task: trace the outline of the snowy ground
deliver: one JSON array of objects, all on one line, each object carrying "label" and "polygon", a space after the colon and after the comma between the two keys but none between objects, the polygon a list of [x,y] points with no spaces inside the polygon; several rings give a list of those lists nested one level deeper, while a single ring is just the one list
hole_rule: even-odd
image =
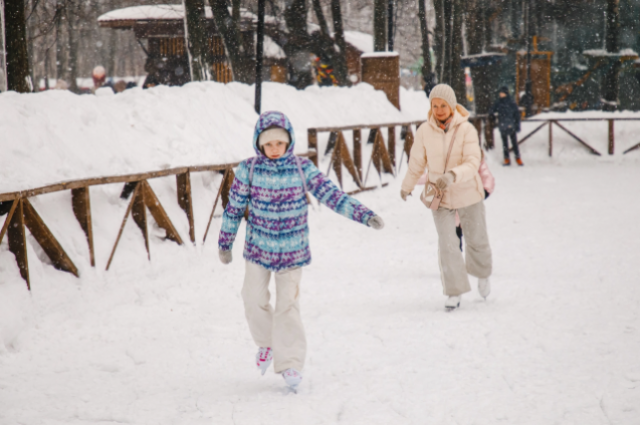
[{"label": "snowy ground", "polygon": [[[511,424],[637,424],[640,417],[640,272],[638,266],[640,248],[639,201],[640,157],[637,152],[624,156],[596,158],[558,136],[555,158],[547,159],[543,135],[523,144],[525,168],[499,168],[499,151],[490,154],[489,162],[497,181],[496,191],[486,203],[494,260],[493,291],[486,303],[474,291],[464,296],[460,311],[445,313],[437,263],[437,240],[431,217],[415,195],[405,204],[398,197],[400,178],[386,188],[357,195],[387,221],[380,233],[348,221],[323,207],[310,213],[313,262],[303,273],[302,308],[309,348],[304,380],[297,396],[284,389],[282,377],[270,373],[261,378],[253,363],[255,350],[244,319],[240,294],[243,272],[240,241],[234,249],[235,261],[228,267],[217,261],[216,239],[221,220],[215,219],[207,244],[180,246],[154,236],[148,263],[140,233],[130,219],[110,271],[103,271],[127,203],[118,199],[119,185],[92,188],[97,266],[91,269],[84,235],[72,216],[68,192],[39,196],[32,202],[81,270],[81,280],[50,267],[30,237],[28,246],[33,290],[29,295],[5,240],[0,249],[0,425],[177,424]],[[201,240],[219,178],[205,172],[193,176],[197,239]],[[150,181],[182,236],[187,234],[187,221],[175,201],[175,183],[170,177]],[[596,147],[605,151],[606,135]]]}]

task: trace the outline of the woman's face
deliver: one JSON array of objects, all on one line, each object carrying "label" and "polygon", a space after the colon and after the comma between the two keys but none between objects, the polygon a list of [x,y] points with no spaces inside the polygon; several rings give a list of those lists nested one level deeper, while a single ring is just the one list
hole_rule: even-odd
[{"label": "woman's face", "polygon": [[432,111],[436,118],[440,121],[445,121],[452,115],[452,111],[447,102],[442,99],[438,98],[434,98],[431,104]]},{"label": "woman's face", "polygon": [[270,159],[276,159],[281,157],[286,151],[288,144],[287,142],[279,140],[274,140],[276,141],[271,141],[263,145],[264,151],[266,156]]}]

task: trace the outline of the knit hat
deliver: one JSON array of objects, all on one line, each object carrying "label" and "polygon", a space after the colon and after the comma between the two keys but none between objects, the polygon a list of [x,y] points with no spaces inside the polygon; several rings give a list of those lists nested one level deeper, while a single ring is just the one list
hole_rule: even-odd
[{"label": "knit hat", "polygon": [[436,98],[444,100],[450,107],[454,111],[455,111],[457,104],[456,96],[453,90],[449,85],[445,84],[437,84],[431,91],[429,95],[429,99],[430,103]]},{"label": "knit hat", "polygon": [[509,95],[509,91],[507,87],[505,86],[504,86],[500,88],[498,93],[506,93],[504,94]]},{"label": "knit hat", "polygon": [[288,143],[290,142],[290,137],[288,131],[280,127],[272,127],[260,133],[258,140],[259,147],[261,147],[267,143],[274,141],[284,141]]}]

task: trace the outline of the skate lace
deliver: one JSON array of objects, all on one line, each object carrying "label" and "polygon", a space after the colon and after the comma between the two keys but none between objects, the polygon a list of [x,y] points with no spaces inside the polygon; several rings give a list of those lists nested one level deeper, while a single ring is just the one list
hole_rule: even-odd
[{"label": "skate lace", "polygon": [[291,368],[284,371],[283,374],[286,377],[291,377],[296,378],[300,377],[300,376],[299,372],[294,369]]},{"label": "skate lace", "polygon": [[260,365],[260,363],[263,363],[271,359],[272,356],[270,347],[261,347],[258,354],[257,360],[257,364]]}]

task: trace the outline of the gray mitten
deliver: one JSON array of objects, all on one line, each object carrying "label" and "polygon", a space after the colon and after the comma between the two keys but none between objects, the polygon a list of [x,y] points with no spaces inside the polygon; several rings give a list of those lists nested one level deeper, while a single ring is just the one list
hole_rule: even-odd
[{"label": "gray mitten", "polygon": [[376,230],[380,230],[384,227],[384,223],[383,219],[379,216],[375,216],[369,219],[368,224],[371,227]]},{"label": "gray mitten", "polygon": [[222,250],[219,250],[219,255],[220,261],[224,264],[228,264],[232,262],[232,251],[230,250],[226,251]]}]

